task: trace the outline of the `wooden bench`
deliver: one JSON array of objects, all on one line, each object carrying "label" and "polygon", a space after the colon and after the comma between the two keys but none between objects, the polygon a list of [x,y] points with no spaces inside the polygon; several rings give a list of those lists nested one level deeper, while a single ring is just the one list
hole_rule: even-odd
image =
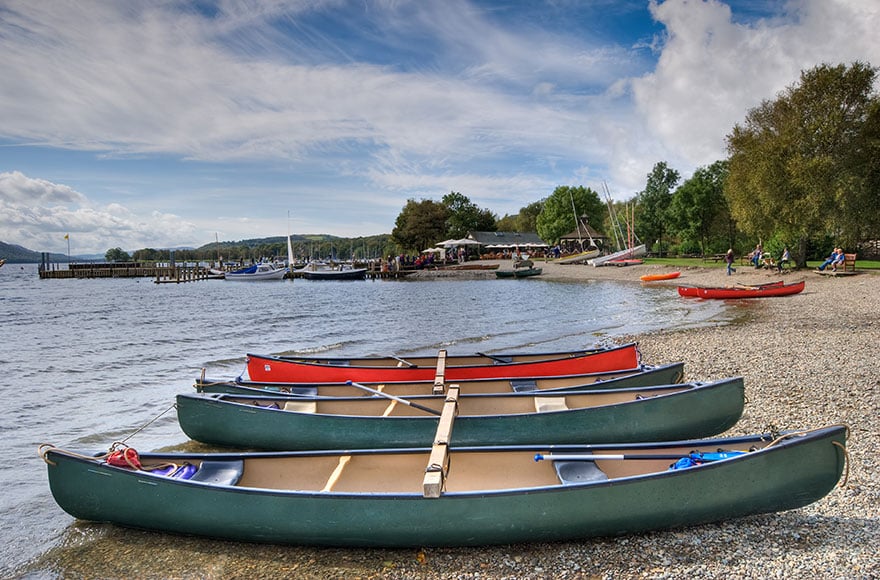
[{"label": "wooden bench", "polygon": [[844,261],[842,265],[843,272],[855,272],[855,265],[857,254],[853,253],[844,253]]}]

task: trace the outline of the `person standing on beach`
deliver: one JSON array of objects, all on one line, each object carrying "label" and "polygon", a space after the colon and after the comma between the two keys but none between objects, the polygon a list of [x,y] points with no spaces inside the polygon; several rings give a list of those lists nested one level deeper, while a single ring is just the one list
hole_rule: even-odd
[{"label": "person standing on beach", "polygon": [[729,276],[737,270],[733,267],[734,257],[733,250],[729,249],[725,257],[725,259],[727,266],[727,275]]}]

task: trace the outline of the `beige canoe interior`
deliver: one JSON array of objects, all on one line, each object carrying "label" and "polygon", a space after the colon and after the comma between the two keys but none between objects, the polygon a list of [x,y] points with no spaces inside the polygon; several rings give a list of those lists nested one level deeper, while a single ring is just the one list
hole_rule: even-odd
[{"label": "beige canoe interior", "polygon": [[[293,457],[251,457],[243,460],[243,473],[236,485],[242,487],[311,492],[370,493],[404,493],[421,494],[430,452],[406,453],[335,454]],[[534,451],[453,451],[449,453],[448,472],[445,483],[445,492],[458,492],[488,490],[501,490],[559,485],[561,481],[552,461],[534,461]],[[625,459],[604,459],[591,462],[609,479],[666,471],[675,460],[666,458],[638,460]],[[695,450],[716,452],[716,448],[680,447],[646,450],[603,449],[600,454],[679,454],[683,457]]]},{"label": "beige canoe interior", "polygon": [[[692,384],[681,384],[659,388],[619,391],[597,391],[581,394],[562,394],[529,396],[460,397],[457,416],[473,416],[523,414],[595,407],[622,403],[685,391],[693,388]],[[433,417],[431,413],[395,400],[379,396],[349,400],[309,399],[258,399],[236,396],[227,396],[224,400],[244,405],[265,407],[273,403],[287,411],[333,415],[388,417],[411,416]],[[433,409],[439,413],[442,409],[444,398],[439,396],[430,398],[410,400],[419,405]]]}]

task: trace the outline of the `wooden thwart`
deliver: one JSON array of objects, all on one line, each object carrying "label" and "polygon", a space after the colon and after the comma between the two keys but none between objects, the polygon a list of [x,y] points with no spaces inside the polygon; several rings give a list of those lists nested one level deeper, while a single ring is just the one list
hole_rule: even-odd
[{"label": "wooden thwart", "polygon": [[457,408],[459,393],[459,385],[450,385],[440,418],[423,483],[423,496],[427,498],[438,498],[442,495],[443,484],[447,474],[448,466],[448,448]]},{"label": "wooden thwart", "polygon": [[330,492],[342,474],[343,470],[353,456],[349,455],[340,456],[337,466],[331,474],[323,489],[320,491],[325,492]]},{"label": "wooden thwart", "polygon": [[436,368],[434,385],[432,390],[433,394],[442,394],[445,390],[445,371],[447,351],[445,350],[439,350]]}]

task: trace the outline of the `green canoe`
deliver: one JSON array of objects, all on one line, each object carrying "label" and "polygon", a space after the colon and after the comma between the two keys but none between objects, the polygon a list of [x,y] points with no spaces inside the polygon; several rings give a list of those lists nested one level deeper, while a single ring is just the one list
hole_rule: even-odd
[{"label": "green canoe", "polygon": [[[47,463],[50,489],[58,505],[75,518],[154,530],[242,541],[312,545],[396,547],[479,545],[570,540],[686,526],[802,507],[822,498],[835,487],[845,465],[846,427],[833,426],[770,441],[769,435],[685,442],[618,445],[449,449],[442,492],[430,494],[426,480],[432,472],[433,449],[367,451],[212,454],[142,454],[139,461],[147,470],[166,462],[189,463],[198,471],[186,481],[142,470],[111,466],[99,459],[43,445],[40,452]],[[744,451],[733,457],[670,471],[670,464],[694,451],[715,452],[719,449]],[[547,460],[534,461],[537,453]]]},{"label": "green canoe", "polygon": [[[654,441],[709,436],[723,432],[736,424],[743,411],[744,387],[742,378],[730,378],[710,383],[685,383],[634,388],[544,393],[462,394],[459,399],[452,442],[459,445]],[[183,431],[194,440],[216,445],[272,450],[386,448],[431,445],[445,396],[416,396],[399,400],[381,397],[309,397],[182,394],[177,397],[178,420]]]},{"label": "green canoe", "polygon": [[[633,369],[578,375],[526,378],[483,379],[456,381],[464,394],[520,392],[560,390],[608,389],[681,383],[684,375],[684,363],[677,362],[664,365],[642,365]],[[241,379],[229,381],[198,378],[193,386],[198,392],[254,395],[278,393],[311,396],[362,396],[369,393],[345,383],[324,383],[316,384],[294,383],[272,383],[249,381]],[[435,383],[431,381],[390,383],[364,383],[375,389],[381,387],[384,392],[398,396],[407,396],[431,394]]]}]

